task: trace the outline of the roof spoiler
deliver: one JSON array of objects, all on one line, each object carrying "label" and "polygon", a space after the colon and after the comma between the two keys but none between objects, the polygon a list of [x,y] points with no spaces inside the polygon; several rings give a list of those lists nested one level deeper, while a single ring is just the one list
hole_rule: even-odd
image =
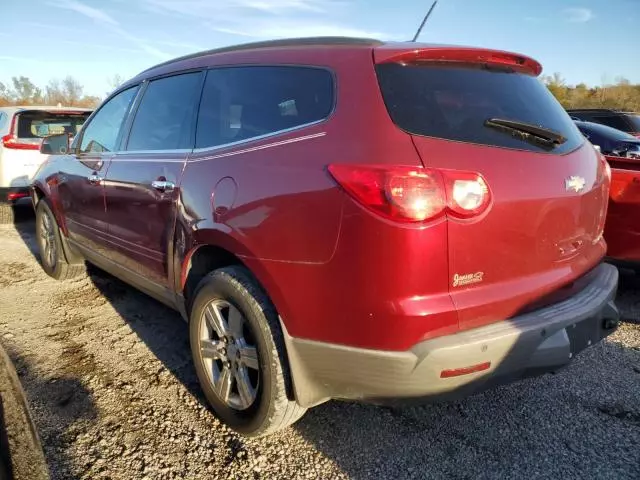
[{"label": "roof spoiler", "polygon": [[541,64],[529,57],[513,53],[495,50],[464,47],[427,47],[410,49],[396,45],[392,47],[383,46],[374,49],[374,59],[377,64],[388,63],[400,63],[404,64],[418,62],[439,62],[486,64],[513,68],[515,70],[535,76],[539,76],[542,71]]}]

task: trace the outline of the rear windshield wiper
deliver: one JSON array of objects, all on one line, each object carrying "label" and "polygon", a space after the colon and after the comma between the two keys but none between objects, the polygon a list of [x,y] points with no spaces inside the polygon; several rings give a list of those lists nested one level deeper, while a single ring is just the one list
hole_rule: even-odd
[{"label": "rear windshield wiper", "polygon": [[484,123],[485,126],[499,130],[510,134],[515,138],[520,138],[520,139],[545,146],[551,149],[568,141],[564,136],[553,130],[532,124],[524,122],[498,118],[489,118]]}]

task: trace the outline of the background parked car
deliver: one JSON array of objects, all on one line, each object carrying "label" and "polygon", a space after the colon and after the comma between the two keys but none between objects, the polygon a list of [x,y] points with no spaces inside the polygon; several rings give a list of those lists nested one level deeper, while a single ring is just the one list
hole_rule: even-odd
[{"label": "background parked car", "polygon": [[28,191],[29,180],[39,166],[48,156],[39,152],[42,138],[49,135],[67,133],[73,138],[93,110],[85,108],[41,106],[0,107],[0,223],[11,223],[14,218],[14,207],[22,205],[29,206]]},{"label": "background parked car", "polygon": [[640,224],[637,219],[640,215],[640,140],[626,133],[604,125],[588,122],[576,121],[577,126],[582,132],[594,145],[598,145],[605,156],[611,168],[612,176],[609,205],[605,227],[604,236],[608,246],[607,254],[611,262],[632,267],[637,270],[640,266]]},{"label": "background parked car", "polygon": [[591,143],[600,147],[601,152],[606,156],[634,158],[640,158],[640,139],[620,130],[605,125],[592,122],[580,121],[576,121],[575,123],[583,134],[589,139]]},{"label": "background parked car", "polygon": [[567,109],[568,113],[575,119],[585,121],[603,124],[630,134],[640,138],[640,114],[635,112],[627,112],[608,109]]}]

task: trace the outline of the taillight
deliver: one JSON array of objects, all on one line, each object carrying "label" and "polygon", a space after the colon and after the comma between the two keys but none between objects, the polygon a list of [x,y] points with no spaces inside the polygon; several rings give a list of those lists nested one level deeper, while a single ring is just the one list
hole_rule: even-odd
[{"label": "taillight", "polygon": [[5,148],[11,149],[34,150],[40,150],[40,144],[27,143],[19,142],[18,138],[11,134],[9,134],[2,137],[2,143]]},{"label": "taillight", "polygon": [[386,167],[362,165],[334,165],[328,167],[330,173],[341,186],[360,203],[370,210],[386,218],[401,222],[421,222],[435,219],[448,213],[458,218],[469,218],[483,212],[489,206],[490,196],[487,184],[478,173],[399,166]]},{"label": "taillight", "polygon": [[448,207],[453,215],[464,218],[469,218],[477,215],[483,212],[488,205],[490,199],[488,186],[483,178],[477,173],[444,170],[443,173],[447,187],[447,197],[449,200]]}]

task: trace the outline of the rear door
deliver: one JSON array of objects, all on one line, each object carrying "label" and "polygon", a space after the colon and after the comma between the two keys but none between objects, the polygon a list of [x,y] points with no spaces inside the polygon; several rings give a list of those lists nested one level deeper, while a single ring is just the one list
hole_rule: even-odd
[{"label": "rear door", "polygon": [[169,282],[169,254],[173,237],[176,203],[180,196],[180,181],[186,160],[194,145],[196,108],[202,86],[203,72],[191,72],[152,80],[146,86],[132,123],[125,148],[114,156],[105,181],[105,193],[109,227],[110,247],[107,255],[112,261],[149,282],[148,286],[162,295]]},{"label": "rear door", "polygon": [[[481,215],[463,219],[448,215],[449,275],[451,297],[458,308],[460,327],[465,329],[512,317],[564,285],[570,284],[600,261],[605,249],[601,236],[606,206],[607,182],[604,175],[604,165],[592,146],[584,138],[570,118],[535,75],[519,72],[504,66],[470,64],[400,63],[378,64],[377,71],[384,98],[392,118],[399,127],[410,133],[425,166],[453,172],[473,172],[481,175],[486,183],[491,204]],[[503,119],[522,122],[552,130],[563,137],[561,142],[553,145],[517,131],[487,126],[487,119]]]}]

